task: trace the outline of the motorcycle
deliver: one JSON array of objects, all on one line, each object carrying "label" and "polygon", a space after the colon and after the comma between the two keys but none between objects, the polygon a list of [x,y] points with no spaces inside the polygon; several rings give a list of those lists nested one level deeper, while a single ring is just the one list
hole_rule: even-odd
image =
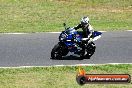
[{"label": "motorcycle", "polygon": [[[80,56],[80,59],[89,58],[94,54],[96,47],[96,45],[92,42],[94,41],[100,38],[102,33],[97,31],[94,31],[93,34],[93,39],[92,39],[93,41],[89,42],[90,39],[89,38],[86,44],[86,41],[81,40],[84,39],[84,40],[88,38],[83,38],[83,35],[81,31],[77,31],[73,28],[69,27],[66,27],[66,25],[64,22],[65,31],[62,31],[59,36],[59,40],[58,44],[56,44],[53,48],[51,52],[51,59],[62,59],[64,55],[65,56],[70,52],[74,52],[72,53],[76,54]],[[85,45],[85,50],[82,49],[82,46]]]}]

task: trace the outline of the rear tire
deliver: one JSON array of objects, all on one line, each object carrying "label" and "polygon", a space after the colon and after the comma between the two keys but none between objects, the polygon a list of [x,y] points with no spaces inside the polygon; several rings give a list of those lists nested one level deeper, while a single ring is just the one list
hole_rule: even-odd
[{"label": "rear tire", "polygon": [[84,52],[81,52],[80,55],[79,60],[83,60],[85,57],[84,56]]},{"label": "rear tire", "polygon": [[94,54],[96,47],[96,45],[92,42],[88,44],[87,49],[86,48],[87,54],[86,53],[85,58],[89,58],[90,60],[90,57]]}]

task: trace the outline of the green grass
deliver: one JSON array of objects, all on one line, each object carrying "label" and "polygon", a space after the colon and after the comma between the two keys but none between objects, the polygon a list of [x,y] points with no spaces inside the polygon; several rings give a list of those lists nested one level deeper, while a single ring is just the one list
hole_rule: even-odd
[{"label": "green grass", "polygon": [[74,26],[78,24],[82,16],[89,16],[91,21],[90,21],[93,26],[95,30],[102,30],[106,31],[121,30],[132,30],[132,4],[132,0],[0,0],[0,32],[31,32],[29,33],[36,32],[40,32],[57,31],[61,31],[63,30],[63,26],[62,23],[65,22],[69,24],[69,26]]},{"label": "green grass", "polygon": [[[81,88],[93,88],[91,87],[98,88],[132,88],[132,83],[126,84],[87,84],[83,86],[78,85],[75,79],[76,79],[76,75],[78,71],[78,67],[73,66],[65,66],[63,67],[41,67],[23,68],[0,68],[0,88]],[[119,65],[109,65],[91,66],[84,66],[81,68],[85,69],[88,74],[128,74],[132,75],[132,65],[126,64],[121,64]]]}]

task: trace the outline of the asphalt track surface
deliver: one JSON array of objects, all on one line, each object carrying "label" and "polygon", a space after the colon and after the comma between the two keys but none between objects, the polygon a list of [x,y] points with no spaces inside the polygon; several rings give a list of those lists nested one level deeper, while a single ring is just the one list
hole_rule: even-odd
[{"label": "asphalt track surface", "polygon": [[64,60],[52,60],[50,59],[50,55],[51,51],[55,44],[57,44],[59,34],[57,33],[39,33],[23,34],[19,35],[11,34],[0,34],[0,67],[9,67],[28,66],[47,66],[62,65],[66,65],[85,64],[96,64],[115,63],[132,63],[132,32],[122,31],[124,32],[104,32],[99,40],[95,41],[96,46],[97,46],[95,54],[89,59],[79,60],[74,56],[69,56],[72,54],[70,54],[63,59]]}]

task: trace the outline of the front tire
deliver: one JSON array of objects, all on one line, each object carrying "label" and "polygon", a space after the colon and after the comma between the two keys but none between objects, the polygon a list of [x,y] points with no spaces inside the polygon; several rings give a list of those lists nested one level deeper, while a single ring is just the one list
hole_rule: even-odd
[{"label": "front tire", "polygon": [[67,47],[59,43],[55,45],[51,52],[51,59],[62,59],[62,55],[63,56],[67,55],[69,51],[68,51]]},{"label": "front tire", "polygon": [[52,50],[51,53],[51,59],[62,59],[62,56],[61,52],[62,52],[61,48],[59,44],[56,44]]}]

